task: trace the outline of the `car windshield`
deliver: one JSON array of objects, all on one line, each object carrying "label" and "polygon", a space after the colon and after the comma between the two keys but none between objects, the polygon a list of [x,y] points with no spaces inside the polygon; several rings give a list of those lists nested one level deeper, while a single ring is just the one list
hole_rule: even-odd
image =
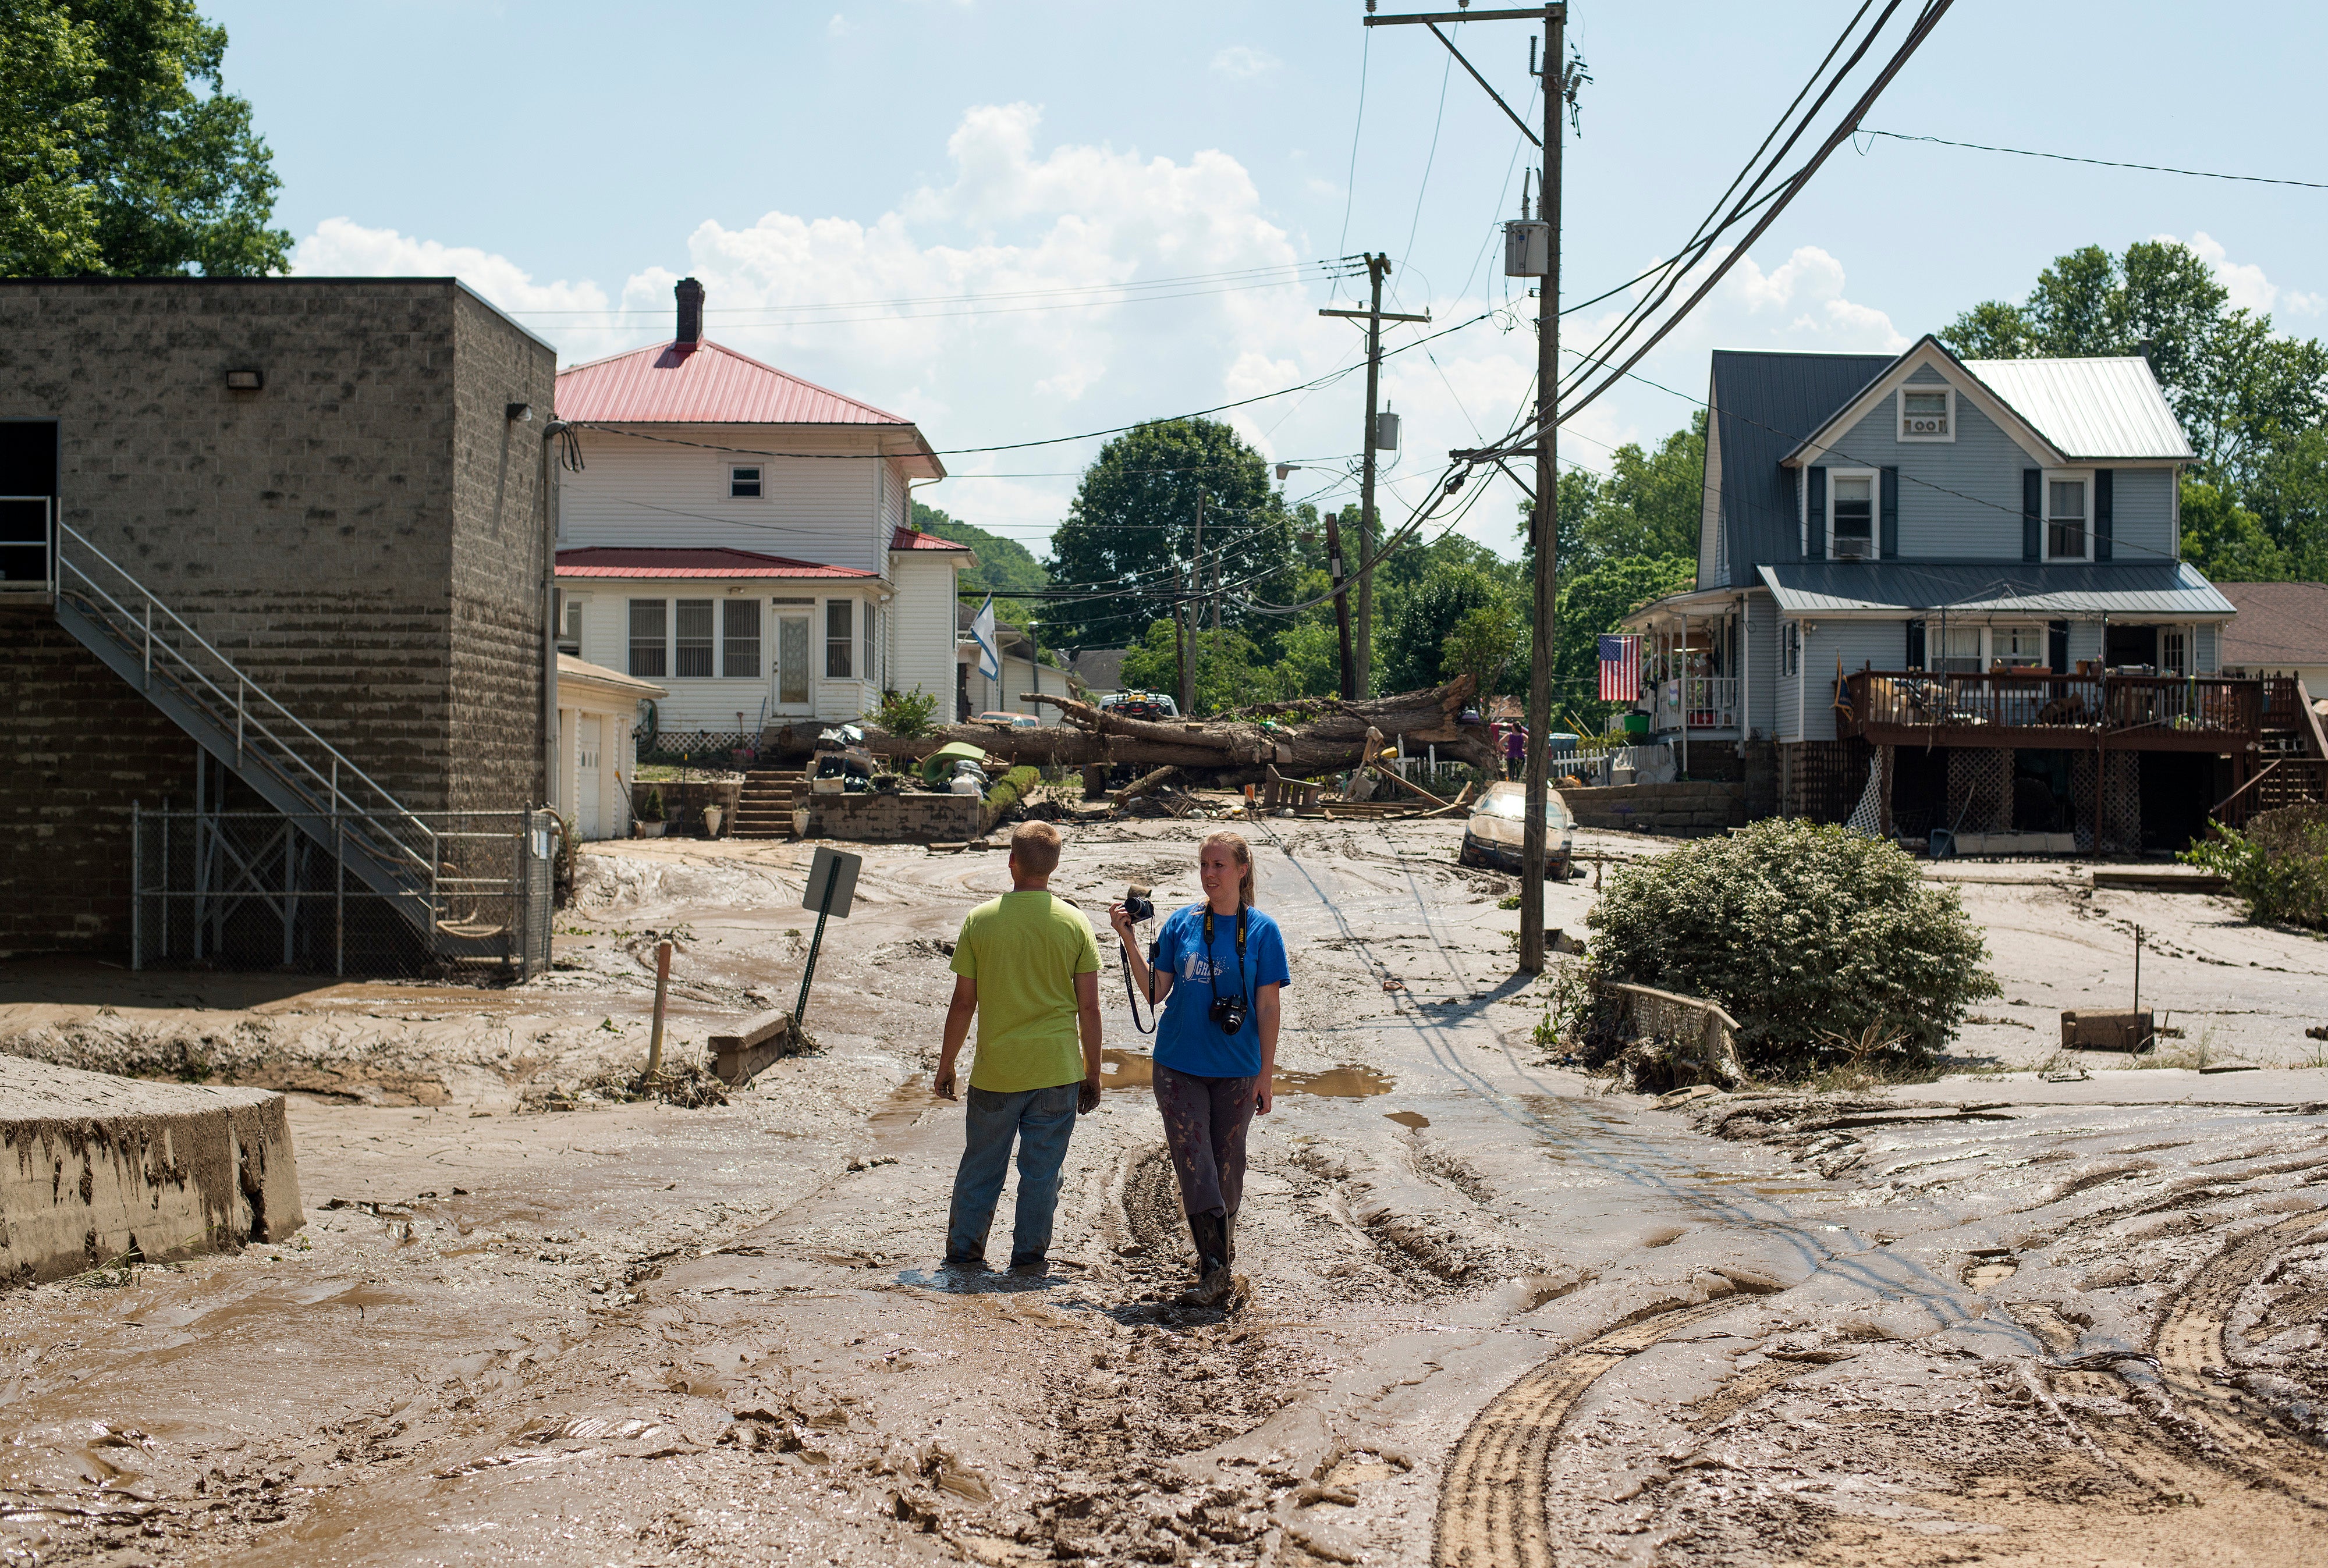
[{"label": "car windshield", "polygon": [[[1525,791],[1516,789],[1493,791],[1479,806],[1480,814],[1513,820],[1524,820],[1525,813]],[[1546,801],[1546,818],[1548,825],[1563,826],[1566,820],[1562,803],[1556,796],[1549,796]]]}]

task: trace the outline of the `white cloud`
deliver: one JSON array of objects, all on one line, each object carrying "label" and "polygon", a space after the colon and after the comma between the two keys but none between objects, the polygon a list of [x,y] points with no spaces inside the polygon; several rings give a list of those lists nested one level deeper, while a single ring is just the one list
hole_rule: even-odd
[{"label": "white cloud", "polygon": [[603,310],[608,303],[605,293],[592,282],[539,283],[510,258],[473,247],[448,247],[436,241],[408,238],[392,229],[366,228],[343,217],[324,219],[294,250],[291,269],[294,275],[343,275],[456,276],[494,304],[511,312]]},{"label": "white cloud", "polygon": [[1263,51],[1245,45],[1231,45],[1217,51],[1210,62],[1210,68],[1214,72],[1236,79],[1251,79],[1275,70],[1281,63],[1278,58]]},{"label": "white cloud", "polygon": [[829,36],[838,38],[847,35],[852,29],[843,14],[835,13],[827,23],[825,31]]},{"label": "white cloud", "polygon": [[[1216,275],[1284,268],[1316,256],[1316,244],[1273,223],[1248,170],[1217,150],[1163,157],[1103,145],[1045,144],[1038,107],[1012,103],[969,108],[946,143],[947,173],[890,197],[872,216],[769,212],[746,227],[706,220],[687,236],[684,268],[707,285],[709,335],[732,348],[916,420],[940,450],[1024,442],[1229,403],[1347,370],[1326,385],[1223,414],[1265,457],[1304,461],[1287,494],[1330,506],[1354,501],[1363,395],[1357,329],[1319,315],[1316,283]],[[1713,345],[1895,351],[1908,341],[1882,310],[1851,298],[1841,260],[1807,246],[1767,273],[1748,258],[1639,369],[1682,397],[1630,380],[1563,426],[1563,455],[1598,470],[1624,441],[1653,443],[1686,421]],[[1490,276],[1488,294],[1399,299],[1400,310],[1430,309],[1436,324],[1387,331],[1382,394],[1404,417],[1403,451],[1384,466],[1383,520],[1394,527],[1434,486],[1450,448],[1475,446],[1509,428],[1529,394],[1536,354],[1531,322],[1509,313],[1413,350],[1416,336],[1476,317],[1504,298],[1503,280]],[[333,219],[301,242],[295,266],[301,272],[456,274],[512,312],[626,309],[624,317],[525,315],[569,363],[667,337],[676,272],[652,266],[632,275],[613,301],[591,282],[540,283],[511,259]],[[1041,550],[1097,440],[947,458],[953,478],[923,493],[934,504]],[[1461,532],[1502,552],[1515,552],[1516,489],[1501,476],[1475,479]],[[1563,327],[1570,350],[1587,349],[1622,309],[1616,302]],[[1507,303],[1533,317],[1517,288]],[[1420,274],[1397,280],[1427,294]]]},{"label": "white cloud", "polygon": [[2319,294],[2283,289],[2270,281],[2259,266],[2229,262],[2226,247],[2203,231],[2195,231],[2187,243],[2172,235],[2153,236],[2159,242],[2184,244],[2210,266],[2217,280],[2228,292],[2229,307],[2264,314],[2278,310],[2299,314],[2320,314],[2328,305],[2328,299]]}]

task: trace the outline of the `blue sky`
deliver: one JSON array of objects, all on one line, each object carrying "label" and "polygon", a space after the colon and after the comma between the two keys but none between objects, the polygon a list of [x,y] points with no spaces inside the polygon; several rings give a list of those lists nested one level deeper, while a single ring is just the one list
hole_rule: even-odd
[{"label": "blue sky", "polygon": [[[1362,28],[1363,0],[1159,5],[943,0],[644,7],[436,0],[209,0],[230,34],[228,85],[251,98],[285,183],[277,210],[306,272],[458,273],[578,360],[667,336],[671,280],[690,272],[706,280],[715,339],[918,420],[942,450],[1060,435],[1215,404],[1309,379],[1351,360],[1356,332],[1315,314],[1328,286],[1285,281],[1294,263],[1369,248],[1391,255],[1399,306],[1460,321],[1507,297],[1492,226],[1516,204],[1516,131],[1421,28]],[[1702,390],[1710,347],[1897,348],[1982,298],[2020,295],[2050,257],[2076,246],[2170,235],[2199,244],[2242,302],[2305,336],[2328,332],[2328,192],[2126,172],[1866,139],[1843,151],[1643,373],[1688,394]],[[2328,40],[2319,8],[1958,3],[1866,122],[1903,133],[2236,173],[2328,181],[2328,117],[2315,73]],[[1574,0],[1571,34],[1594,77],[1567,157],[1564,298],[1600,293],[1674,249],[1729,179],[1851,14],[1844,4],[1625,5]],[[1393,491],[1420,497],[1444,451],[1504,427],[1526,393],[1534,338],[1494,321],[1391,361],[1385,387],[1408,425]],[[1039,547],[1097,442],[958,459],[926,499]],[[1345,496],[1364,386],[1356,377],[1234,416],[1270,457],[1325,461],[1293,476],[1290,495]],[[1631,383],[1568,426],[1563,455],[1598,469],[1619,442],[1657,439],[1687,417],[1686,400]],[[1527,26],[1473,23],[1455,36],[1507,98],[1526,99]],[[805,322],[796,307],[968,293],[1015,297],[915,320],[886,304]],[[1065,288],[1235,272],[1245,276],[1155,290],[1165,298],[1053,308]],[[1480,504],[1463,530],[1509,552],[1509,507]]]}]

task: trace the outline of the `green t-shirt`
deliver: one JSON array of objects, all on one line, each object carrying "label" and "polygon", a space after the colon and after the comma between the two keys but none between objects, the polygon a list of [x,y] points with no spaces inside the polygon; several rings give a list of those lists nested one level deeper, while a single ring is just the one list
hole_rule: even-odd
[{"label": "green t-shirt", "polygon": [[1013,1093],[1081,1081],[1085,1077],[1078,1028],[1075,976],[1097,972],[1100,965],[1094,930],[1084,914],[1044,890],[1012,892],[972,910],[962,925],[952,962],[953,972],[977,981],[977,1043],[970,1086],[992,1092]]}]

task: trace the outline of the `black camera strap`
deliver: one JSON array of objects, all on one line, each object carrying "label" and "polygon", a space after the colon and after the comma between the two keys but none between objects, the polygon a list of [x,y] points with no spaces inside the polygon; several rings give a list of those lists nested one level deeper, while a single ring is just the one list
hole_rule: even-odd
[{"label": "black camera strap", "polygon": [[[1237,912],[1234,931],[1234,942],[1239,985],[1238,996],[1241,1006],[1249,1012],[1251,1000],[1245,979],[1247,908],[1241,901]],[[1203,915],[1202,932],[1209,981],[1215,1001],[1222,1001],[1217,982],[1217,963],[1213,959],[1214,912],[1208,902]]]},{"label": "black camera strap", "polygon": [[1120,947],[1120,960],[1124,985],[1136,1031],[1145,1035],[1154,1035],[1157,1027],[1156,1004],[1152,991],[1152,966],[1153,953],[1151,949],[1150,993],[1148,998],[1150,1021],[1144,1024],[1141,1022],[1140,988],[1135,985],[1131,975],[1128,950]]}]

